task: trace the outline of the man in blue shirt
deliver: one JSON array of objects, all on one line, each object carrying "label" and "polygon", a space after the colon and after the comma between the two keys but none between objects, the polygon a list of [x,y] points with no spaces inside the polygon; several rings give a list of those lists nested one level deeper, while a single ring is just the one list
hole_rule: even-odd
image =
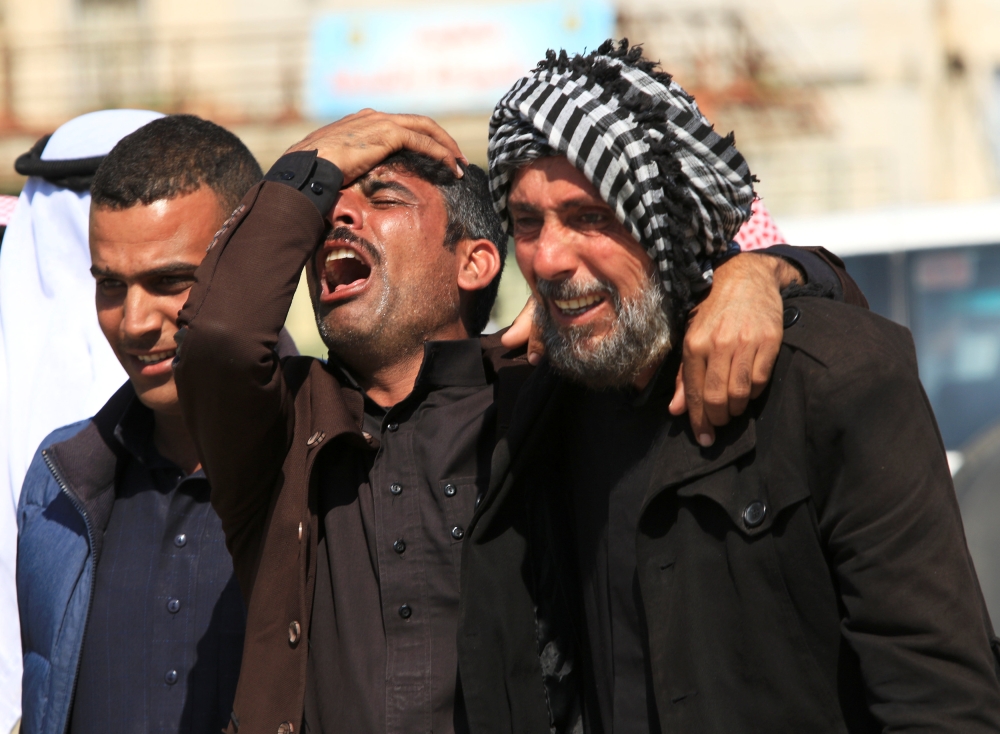
[{"label": "man in blue shirt", "polygon": [[175,351],[176,318],[211,240],[245,192],[262,177],[258,164],[238,138],[218,126],[190,115],[158,119],[123,139],[102,162],[92,185],[90,243],[99,325],[130,379],[93,418],[57,430],[43,441],[26,478],[18,510],[18,594],[24,653],[23,733],[171,732],[214,733],[227,723],[240,667],[246,614],[219,519],[211,507],[209,486],[181,415],[171,367]]}]

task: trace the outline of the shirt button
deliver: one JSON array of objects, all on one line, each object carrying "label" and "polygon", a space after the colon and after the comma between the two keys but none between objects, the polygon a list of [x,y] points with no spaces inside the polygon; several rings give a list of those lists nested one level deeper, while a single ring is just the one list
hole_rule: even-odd
[{"label": "shirt button", "polygon": [[187,536],[182,533],[175,536],[174,541],[175,546],[179,548],[184,547],[187,543]]},{"label": "shirt button", "polygon": [[402,554],[406,548],[406,542],[402,539],[398,539],[393,543],[393,548],[398,554]]},{"label": "shirt button", "polygon": [[279,173],[279,177],[283,180],[289,181],[295,179],[295,173],[291,171],[283,171]]},{"label": "shirt button", "polygon": [[454,526],[451,531],[451,536],[456,540],[461,540],[464,536],[464,529],[458,526]]},{"label": "shirt button", "polygon": [[444,494],[448,497],[452,497],[456,494],[457,490],[455,486],[451,484],[447,484],[444,488]]},{"label": "shirt button", "polygon": [[294,734],[294,727],[292,723],[286,721],[279,725],[278,729],[277,734]]},{"label": "shirt button", "polygon": [[312,182],[309,188],[317,195],[322,195],[324,188],[321,183],[317,182]]},{"label": "shirt button", "polygon": [[390,491],[392,495],[397,495],[401,494],[402,490],[403,489],[401,485],[397,483],[393,483],[390,487]]},{"label": "shirt button", "polygon": [[177,682],[178,678],[178,672],[174,669],[167,671],[164,677],[165,682],[169,685],[173,685]]},{"label": "shirt button", "polygon": [[408,604],[404,604],[399,607],[398,612],[399,616],[405,620],[410,618],[412,614],[412,608]]},{"label": "shirt button", "polygon": [[387,430],[391,432],[395,432],[399,429],[399,424],[395,422],[394,422],[387,424]]},{"label": "shirt button", "polygon": [[290,644],[294,646],[299,640],[301,632],[301,627],[298,621],[294,621],[290,623],[288,630],[288,639]]},{"label": "shirt button", "polygon": [[167,609],[170,613],[175,614],[179,611],[181,607],[181,603],[179,599],[173,598],[168,601],[167,605]]}]

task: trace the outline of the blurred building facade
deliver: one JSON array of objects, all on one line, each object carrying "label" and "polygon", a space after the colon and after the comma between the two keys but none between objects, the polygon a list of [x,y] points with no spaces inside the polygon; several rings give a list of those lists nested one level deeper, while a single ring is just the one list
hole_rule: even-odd
[{"label": "blurred building facade", "polygon": [[[731,0],[616,0],[616,34],[641,43],[693,94],[720,130],[733,130],[759,181],[758,190],[778,217],[940,201],[982,199],[1000,194],[1000,40],[992,30],[1000,26],[1000,0],[761,0],[751,5]],[[12,192],[21,188],[11,162],[36,139],[75,115],[95,109],[126,106],[199,114],[235,130],[267,167],[286,147],[316,126],[306,99],[313,32],[318,17],[335,12],[420,11],[445,17],[475,8],[500,14],[544,0],[467,0],[371,0],[363,5],[339,0],[0,0],[0,161],[0,189]],[[473,162],[485,162],[488,108],[437,113]],[[527,291],[512,270],[502,292],[497,322],[507,322],[517,312]],[[311,329],[308,301],[300,297],[293,312]],[[368,46],[357,50],[377,61],[385,48]],[[533,57],[543,56],[544,42]]]},{"label": "blurred building facade", "polygon": [[[761,0],[751,6],[729,0],[618,0],[618,33],[640,42],[693,93],[720,129],[735,129],[771,209],[778,214],[807,214],[899,203],[982,198],[1000,192],[996,170],[1000,140],[1000,43],[992,29],[1000,26],[1000,0],[842,0],[836,4],[809,0]],[[132,106],[197,113],[230,126],[243,136],[266,165],[311,125],[303,99],[311,24],[321,12],[357,9],[357,5],[340,0],[5,0],[0,5],[0,154],[9,160],[29,140],[81,112],[113,106]],[[484,158],[487,108],[478,113],[443,116],[475,160]],[[449,8],[446,2],[375,0],[364,8]],[[3,165],[0,183],[16,189],[17,181]]]}]

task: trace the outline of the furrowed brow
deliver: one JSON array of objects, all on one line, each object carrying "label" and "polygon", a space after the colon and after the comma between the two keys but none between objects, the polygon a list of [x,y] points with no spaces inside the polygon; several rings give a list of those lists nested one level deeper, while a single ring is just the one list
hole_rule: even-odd
[{"label": "furrowed brow", "polygon": [[360,187],[363,194],[368,198],[380,191],[387,190],[402,194],[409,198],[414,198],[413,192],[403,184],[395,181],[388,181],[375,178],[364,178],[360,183]]},{"label": "furrowed brow", "polygon": [[520,202],[510,202],[508,207],[511,211],[515,211],[521,213],[536,213],[540,211],[538,208],[529,204]]}]

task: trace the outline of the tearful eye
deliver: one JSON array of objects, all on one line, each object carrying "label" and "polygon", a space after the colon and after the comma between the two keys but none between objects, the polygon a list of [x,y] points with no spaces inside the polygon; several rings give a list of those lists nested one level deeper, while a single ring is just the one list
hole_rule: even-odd
[{"label": "tearful eye", "polygon": [[605,223],[607,220],[607,215],[602,212],[591,212],[582,214],[579,219],[584,225],[599,225]]}]

